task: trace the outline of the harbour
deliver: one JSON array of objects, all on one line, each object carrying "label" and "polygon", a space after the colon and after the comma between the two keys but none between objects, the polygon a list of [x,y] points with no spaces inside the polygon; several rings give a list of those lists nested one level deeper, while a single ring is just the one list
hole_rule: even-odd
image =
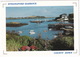
[{"label": "harbour", "polygon": [[[35,21],[35,19],[28,19],[29,20],[25,19],[23,20],[23,19],[20,19],[18,20],[18,19],[15,19],[15,20],[7,20],[7,23],[14,21],[13,22],[28,23],[28,25],[22,26],[21,27],[8,27],[6,28],[7,32],[9,29],[10,31],[15,30],[17,33],[18,31],[23,31],[23,33],[20,34],[22,36],[22,35],[27,35],[31,37],[36,38],[38,37],[38,34],[41,34],[41,35],[44,39],[46,39],[46,37],[50,39],[53,39],[55,35],[55,34],[58,34],[59,32],[63,32],[60,30],[60,31],[53,30],[51,31],[51,30],[48,30],[48,24],[53,24],[54,23],[55,24],[60,23],[55,21],[54,22],[48,22],[47,21],[42,23],[32,23],[30,21]],[[35,34],[33,34],[31,35],[31,34],[29,34],[30,30],[34,30],[35,31]],[[52,20],[52,18],[48,18],[48,19]],[[45,20],[45,19],[41,19],[41,20]],[[40,19],[39,20],[40,20]]]}]

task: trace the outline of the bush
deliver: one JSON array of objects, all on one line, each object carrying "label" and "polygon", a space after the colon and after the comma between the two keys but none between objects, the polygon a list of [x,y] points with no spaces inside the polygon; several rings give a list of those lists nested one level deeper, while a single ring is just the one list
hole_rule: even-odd
[{"label": "bush", "polygon": [[50,43],[52,47],[51,49],[54,50],[74,50],[74,38],[72,37],[65,37],[61,38],[57,38],[53,39]]}]

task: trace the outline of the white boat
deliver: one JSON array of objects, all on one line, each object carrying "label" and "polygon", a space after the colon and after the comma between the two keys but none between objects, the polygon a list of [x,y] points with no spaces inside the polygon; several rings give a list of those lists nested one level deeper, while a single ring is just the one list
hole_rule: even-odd
[{"label": "white boat", "polygon": [[65,26],[65,28],[74,28],[71,26]]},{"label": "white boat", "polygon": [[29,34],[35,34],[34,30],[30,30]]},{"label": "white boat", "polygon": [[49,30],[51,31],[53,29],[50,28]]},{"label": "white boat", "polygon": [[22,31],[18,31],[19,34],[24,33]]},{"label": "white boat", "polygon": [[54,38],[58,37],[56,36],[55,34]]}]

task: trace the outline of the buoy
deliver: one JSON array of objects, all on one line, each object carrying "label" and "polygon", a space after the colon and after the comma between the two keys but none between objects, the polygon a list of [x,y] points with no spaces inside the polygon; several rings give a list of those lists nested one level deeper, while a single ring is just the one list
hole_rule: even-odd
[{"label": "buoy", "polygon": [[47,32],[45,29],[44,32]]}]

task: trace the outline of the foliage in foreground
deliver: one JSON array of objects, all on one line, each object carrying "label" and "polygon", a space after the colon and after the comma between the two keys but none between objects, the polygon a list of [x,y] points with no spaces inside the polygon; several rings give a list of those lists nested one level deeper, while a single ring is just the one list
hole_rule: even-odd
[{"label": "foliage in foreground", "polygon": [[21,36],[14,34],[6,34],[6,50],[9,51],[18,51],[19,48],[21,48],[21,46],[29,46],[33,45],[39,48],[40,49],[38,49],[35,51],[39,50],[37,51],[41,50],[39,51],[43,50],[41,51],[46,50],[74,50],[74,38],[70,36],[65,37],[67,36],[60,38],[55,38],[51,40],[45,40],[40,37],[36,38],[31,38],[27,36]]}]

